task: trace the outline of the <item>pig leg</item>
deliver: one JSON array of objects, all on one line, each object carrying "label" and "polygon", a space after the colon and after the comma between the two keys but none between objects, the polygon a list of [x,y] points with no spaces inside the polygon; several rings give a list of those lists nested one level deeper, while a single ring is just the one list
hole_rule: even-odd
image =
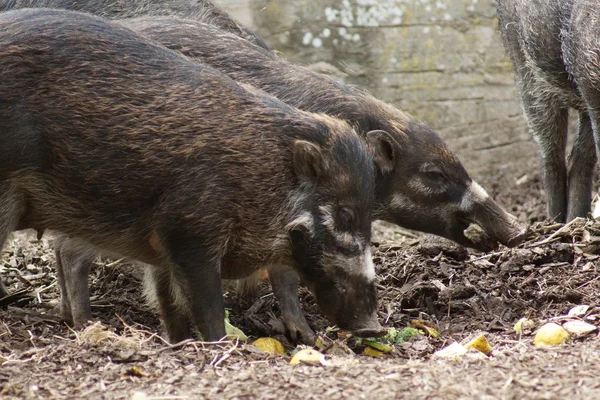
[{"label": "pig leg", "polygon": [[74,239],[63,237],[55,241],[55,252],[57,268],[61,293],[61,306],[60,304],[61,317],[68,322],[72,322],[74,327],[78,329],[82,328],[92,317],[88,280],[91,267],[96,257],[92,247],[83,243],[78,242]]},{"label": "pig leg", "polygon": [[167,339],[172,343],[176,343],[192,337],[192,334],[187,311],[187,302],[183,294],[183,290],[173,278],[173,272],[171,266],[162,266],[150,266],[146,269],[144,277],[145,294],[148,302],[158,309],[159,315],[164,328]]},{"label": "pig leg", "polygon": [[183,273],[182,275],[187,283],[189,303],[192,320],[201,333],[204,340],[209,341],[217,341],[221,339],[225,336],[225,309],[221,285],[221,279],[218,265],[208,257],[199,257],[194,260],[181,260],[177,263]]},{"label": "pig leg", "polygon": [[567,173],[565,155],[566,157],[566,144],[568,125],[568,107],[562,107],[556,99],[536,97],[536,91],[541,89],[534,87],[529,87],[526,83],[523,88],[522,98],[530,129],[540,149],[544,184],[546,193],[548,216],[559,222],[564,222],[567,215]]},{"label": "pig leg", "polygon": [[65,239],[67,238],[61,237],[56,239],[54,247],[55,258],[56,262],[56,267],[58,279],[59,286],[61,295],[60,304],[60,313],[61,319],[69,325],[73,325],[73,319],[66,281],[64,274],[65,269],[63,265],[61,254],[61,248]]},{"label": "pig leg", "polygon": [[591,209],[591,198],[595,168],[597,157],[595,149],[593,132],[590,118],[586,112],[579,112],[579,129],[569,160],[568,189],[569,194],[567,220],[570,221],[577,217],[586,217]]},{"label": "pig leg", "polygon": [[300,341],[308,345],[314,345],[315,341],[315,335],[305,318],[298,296],[298,285],[299,277],[295,271],[286,267],[278,266],[273,268],[269,268],[269,277],[275,297],[278,300],[282,315],[283,323],[290,338],[294,341]]},{"label": "pig leg", "polygon": [[[225,309],[222,290],[220,267],[221,257],[216,254],[195,235],[189,236],[181,232],[167,234],[161,246],[170,257],[171,277],[158,287],[162,292],[156,294],[164,296],[166,291],[170,285],[170,305],[176,309],[182,310],[187,306],[187,313],[190,317],[189,322],[196,326],[206,341],[217,341],[225,336]],[[161,313],[167,329],[181,326],[178,314]],[[178,334],[177,330],[173,333]]]},{"label": "pig leg", "polygon": [[[0,250],[3,248],[9,234],[17,228],[22,215],[25,209],[25,202],[23,198],[17,194],[15,192],[9,183],[3,181],[0,185]],[[0,279],[0,298],[6,297],[9,293]]]}]

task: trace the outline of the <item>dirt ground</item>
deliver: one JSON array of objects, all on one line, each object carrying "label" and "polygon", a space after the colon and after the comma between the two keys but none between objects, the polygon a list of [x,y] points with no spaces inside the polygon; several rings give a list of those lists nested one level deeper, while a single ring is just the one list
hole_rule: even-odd
[{"label": "dirt ground", "polygon": [[[0,397],[12,399],[183,399],[202,398],[327,399],[350,398],[389,399],[395,398],[430,399],[513,399],[600,398],[600,340],[596,333],[570,340],[565,345],[540,350],[533,346],[533,333],[546,321],[564,322],[570,309],[580,304],[590,307],[577,318],[597,326],[600,322],[599,287],[600,221],[577,221],[565,227],[544,222],[544,202],[538,173],[531,172],[518,178],[495,176],[483,183],[500,203],[533,228],[530,240],[516,249],[502,248],[488,255],[457,248],[419,234],[384,225],[377,225],[374,258],[380,280],[379,318],[385,326],[401,329],[417,318],[436,325],[441,336],[418,335],[394,346],[392,352],[379,359],[362,354],[363,347],[329,327],[308,293],[301,288],[301,297],[309,323],[324,337],[326,365],[289,366],[290,352],[296,347],[282,336],[278,307],[266,284],[257,296],[247,301],[230,290],[225,294],[233,323],[253,339],[270,335],[282,341],[288,352],[285,356],[271,356],[241,342],[204,343],[193,340],[172,347],[159,338],[160,326],[157,316],[145,306],[141,292],[141,271],[137,267],[112,260],[98,261],[90,280],[94,316],[104,325],[95,324],[81,331],[70,330],[52,312],[59,298],[50,239],[16,236],[2,255],[0,273],[11,292],[24,294],[0,300]],[[432,354],[455,341],[462,342],[483,333],[493,348],[488,356],[475,352],[451,359],[439,359]],[[512,326],[524,316],[534,321],[535,326],[517,336]]]}]

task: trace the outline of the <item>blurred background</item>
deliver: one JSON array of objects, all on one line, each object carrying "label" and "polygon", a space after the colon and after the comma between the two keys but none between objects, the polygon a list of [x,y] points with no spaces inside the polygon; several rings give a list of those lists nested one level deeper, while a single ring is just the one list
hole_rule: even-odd
[{"label": "blurred background", "polygon": [[310,65],[316,71],[334,76],[348,84],[358,85],[377,97],[428,123],[440,133],[459,156],[472,177],[489,185],[499,179],[506,184],[515,183],[529,171],[538,169],[536,146],[527,130],[515,89],[512,68],[505,54],[498,31],[494,0],[216,0],[240,21],[251,28],[286,59],[304,65]]}]

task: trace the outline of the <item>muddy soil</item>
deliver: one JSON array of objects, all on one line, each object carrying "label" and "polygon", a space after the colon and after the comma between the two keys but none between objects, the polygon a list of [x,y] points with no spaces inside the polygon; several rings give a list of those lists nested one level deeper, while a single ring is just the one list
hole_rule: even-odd
[{"label": "muddy soil", "polygon": [[[54,313],[59,297],[50,238],[15,235],[1,256],[0,273],[13,296],[0,300],[0,396],[11,399],[77,399],[130,399],[245,398],[310,399],[367,398],[463,399],[530,398],[600,398],[600,340],[596,333],[571,339],[561,346],[538,350],[533,344],[534,333],[545,321],[564,322],[570,309],[581,304],[589,306],[583,314],[573,318],[600,325],[600,270],[600,222],[579,220],[564,227],[544,221],[544,202],[538,173],[532,171],[517,177],[494,176],[483,182],[497,200],[531,228],[531,238],[517,249],[503,249],[487,254],[469,251],[431,237],[379,223],[375,229],[374,257],[380,282],[379,316],[384,325],[400,330],[419,319],[438,327],[439,337],[429,336],[426,331],[394,346],[392,351],[379,358],[363,355],[364,347],[329,325],[306,290],[299,291],[309,323],[323,337],[326,365],[288,365],[295,346],[282,333],[278,306],[265,282],[255,296],[243,297],[230,288],[225,294],[232,322],[253,339],[271,335],[283,343],[288,354],[273,357],[243,342],[225,341],[214,345],[193,340],[172,347],[161,339],[159,319],[143,302],[141,287],[142,271],[137,267],[119,260],[98,260],[90,280],[94,317],[103,324],[93,324],[78,332],[68,328]],[[455,341],[462,342],[483,333],[493,348],[488,356],[473,351],[459,358],[441,359],[433,354]],[[521,317],[532,319],[534,326],[517,334],[512,327]]]}]

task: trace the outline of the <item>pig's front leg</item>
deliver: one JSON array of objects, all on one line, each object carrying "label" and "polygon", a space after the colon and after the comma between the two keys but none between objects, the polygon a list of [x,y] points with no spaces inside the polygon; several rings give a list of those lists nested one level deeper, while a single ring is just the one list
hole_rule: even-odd
[{"label": "pig's front leg", "polygon": [[170,265],[149,265],[145,272],[144,278],[145,294],[149,303],[157,309],[164,329],[164,335],[170,343],[177,343],[192,337],[192,333],[189,318],[188,301],[184,294],[184,289],[173,278],[173,267]]},{"label": "pig's front leg", "polygon": [[296,272],[292,269],[286,266],[277,265],[268,268],[270,280],[274,294],[279,303],[286,332],[293,341],[299,341],[309,345],[314,345],[315,341],[315,334],[308,324],[302,310],[298,295],[298,284],[299,278]]},{"label": "pig's front leg", "polygon": [[[172,275],[176,284],[184,293],[183,297],[187,303],[190,317],[190,322],[196,326],[206,341],[217,341],[225,337],[225,312],[221,281],[220,266],[221,258],[208,251],[213,246],[203,245],[201,237],[186,238],[177,233],[174,237],[170,237],[166,240],[173,263]],[[176,314],[162,313],[166,327],[177,327],[179,323],[175,320],[181,317]],[[176,298],[175,306],[181,310],[178,303],[180,300]],[[172,337],[170,332],[168,337]]]}]

